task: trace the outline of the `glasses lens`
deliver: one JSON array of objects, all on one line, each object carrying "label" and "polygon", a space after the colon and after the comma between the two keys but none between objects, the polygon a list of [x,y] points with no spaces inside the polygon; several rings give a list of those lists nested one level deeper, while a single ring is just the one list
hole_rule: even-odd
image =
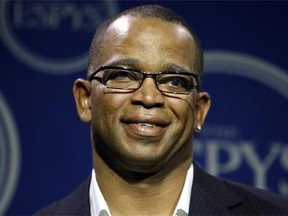
[{"label": "glasses lens", "polygon": [[196,89],[195,88],[197,84],[196,79],[192,76],[188,75],[174,74],[162,74],[157,76],[158,89],[164,92],[178,93],[182,93],[186,94],[191,92]]},{"label": "glasses lens", "polygon": [[105,69],[103,72],[102,78],[103,80],[103,84],[110,88],[125,89],[136,89],[140,86],[142,79],[142,74],[137,72],[123,69]]}]

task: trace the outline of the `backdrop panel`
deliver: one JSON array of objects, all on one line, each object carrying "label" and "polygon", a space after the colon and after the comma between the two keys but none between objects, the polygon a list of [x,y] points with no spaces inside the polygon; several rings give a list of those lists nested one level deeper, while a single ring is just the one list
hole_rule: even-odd
[{"label": "backdrop panel", "polygon": [[[82,124],[77,116],[72,91],[73,81],[79,77],[85,77],[88,51],[95,28],[106,18],[125,9],[152,1],[16,1],[1,0],[0,5],[0,187],[0,214],[17,215],[31,214],[45,205],[68,194],[90,174],[92,166],[90,148],[89,125]],[[195,160],[208,171],[213,174],[280,193],[288,194],[288,80],[287,41],[288,3],[284,1],[275,2],[245,1],[238,2],[218,1],[153,1],[174,10],[188,21],[200,37],[205,51],[205,71],[203,89],[212,95],[212,108],[202,132],[195,140]]]}]

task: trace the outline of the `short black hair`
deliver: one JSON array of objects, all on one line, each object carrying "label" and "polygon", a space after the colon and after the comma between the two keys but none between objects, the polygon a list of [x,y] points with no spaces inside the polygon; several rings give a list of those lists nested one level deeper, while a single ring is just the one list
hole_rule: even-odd
[{"label": "short black hair", "polygon": [[94,35],[90,49],[89,59],[88,64],[88,69],[92,65],[94,65],[97,58],[101,51],[101,45],[103,41],[104,35],[107,30],[112,23],[119,18],[123,16],[128,15],[135,17],[144,18],[158,18],[165,21],[178,24],[182,26],[188,30],[192,36],[194,40],[196,47],[195,46],[196,51],[195,60],[195,69],[200,78],[203,70],[203,53],[200,41],[198,37],[186,21],[171,10],[165,7],[158,5],[143,5],[141,6],[135,7],[118,14],[111,18],[103,22],[97,29]]}]

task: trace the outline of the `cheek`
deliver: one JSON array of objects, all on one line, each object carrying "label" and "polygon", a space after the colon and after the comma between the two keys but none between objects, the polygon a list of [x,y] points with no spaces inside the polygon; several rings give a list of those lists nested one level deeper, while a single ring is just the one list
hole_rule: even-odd
[{"label": "cheek", "polygon": [[185,122],[189,121],[190,122],[193,117],[195,109],[195,104],[194,104],[192,99],[188,98],[190,99],[176,98],[178,99],[171,98],[168,102],[170,108],[174,114],[177,118],[177,119]]},{"label": "cheek", "polygon": [[175,128],[174,126],[175,132],[179,135],[175,135],[180,137],[177,138],[183,141],[182,139],[186,140],[191,138],[188,138],[192,135],[193,131],[194,124],[195,118],[194,119],[195,110],[195,106],[192,99],[188,100],[189,99],[180,99],[182,98],[175,100],[169,100],[170,111],[171,110],[172,111],[175,118],[174,117]]},{"label": "cheek", "polygon": [[91,103],[92,107],[92,117],[96,118],[98,120],[96,121],[101,121],[101,123],[108,122],[108,123],[112,120],[116,120],[118,115],[119,116],[121,112],[121,108],[125,102],[126,100],[127,102],[125,95],[118,94],[110,91],[106,89],[106,88],[99,85],[95,89],[95,91],[93,91],[91,99],[92,99]]}]

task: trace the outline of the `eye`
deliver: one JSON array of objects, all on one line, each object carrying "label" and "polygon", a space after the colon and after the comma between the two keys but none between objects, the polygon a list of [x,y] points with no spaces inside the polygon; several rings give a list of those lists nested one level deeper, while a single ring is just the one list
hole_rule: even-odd
[{"label": "eye", "polygon": [[172,77],[168,80],[170,81],[166,84],[172,85],[170,86],[181,87],[185,87],[187,85],[187,81],[186,81],[181,77]]},{"label": "eye", "polygon": [[111,82],[129,82],[137,80],[137,79],[135,75],[132,71],[125,70],[113,69],[108,69],[104,71],[103,77],[104,83]]},{"label": "eye", "polygon": [[193,78],[189,76],[185,75],[183,75],[177,74],[179,75],[171,74],[164,74],[160,76],[159,75],[157,82],[158,80],[158,84],[161,90],[165,91],[180,92],[185,92],[193,90],[194,86]]},{"label": "eye", "polygon": [[189,88],[191,86],[191,82],[193,84],[189,76],[181,75],[166,75],[161,78],[160,83],[171,86],[171,87],[180,88]]}]

